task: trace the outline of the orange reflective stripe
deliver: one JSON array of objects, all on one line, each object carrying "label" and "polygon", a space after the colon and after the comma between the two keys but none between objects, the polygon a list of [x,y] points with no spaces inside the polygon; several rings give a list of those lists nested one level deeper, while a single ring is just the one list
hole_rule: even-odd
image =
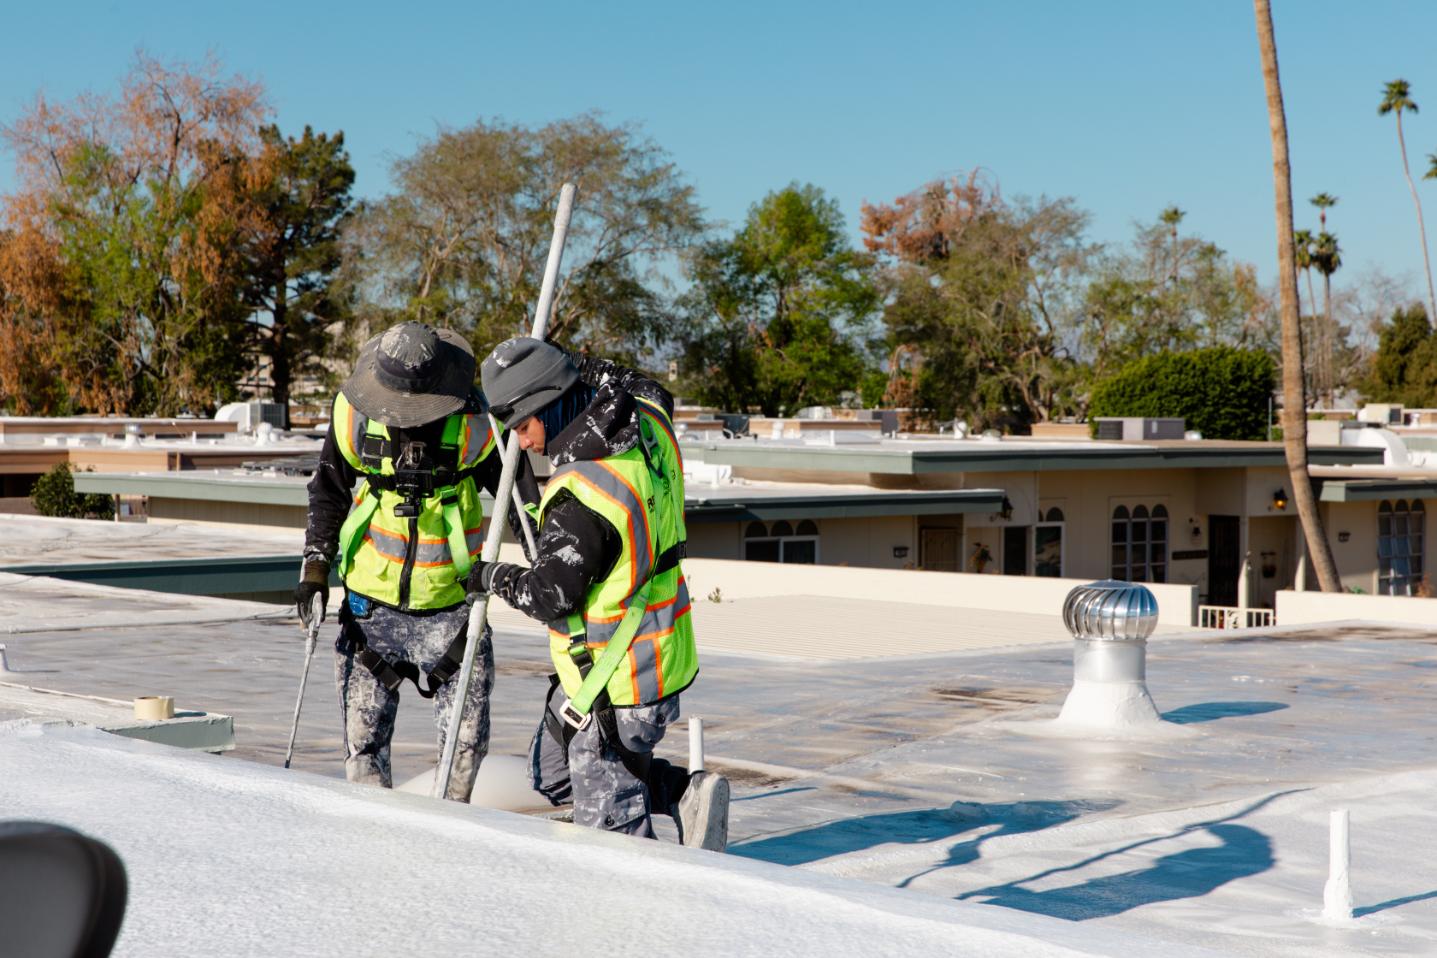
[{"label": "orange reflective stripe", "polygon": [[648,400],[640,400],[639,411],[646,412],[662,428],[671,442],[681,470],[683,465],[683,459],[678,439],[666,417],[660,414],[661,410],[650,408],[651,404]]}]

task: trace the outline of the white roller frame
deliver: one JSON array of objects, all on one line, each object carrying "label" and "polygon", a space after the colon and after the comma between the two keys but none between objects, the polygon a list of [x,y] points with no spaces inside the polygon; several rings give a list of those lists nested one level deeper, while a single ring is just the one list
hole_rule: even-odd
[{"label": "white roller frame", "polygon": [[[457,682],[445,743],[435,778],[433,796],[441,799],[447,795],[465,702],[472,675],[474,659],[487,619],[489,595],[484,593],[470,608],[465,650],[458,674],[453,680]],[[544,340],[553,304],[553,297],[574,202],[575,186],[567,182],[561,188],[552,239],[531,332],[532,338]],[[481,561],[490,562],[497,560],[504,533],[507,507],[515,492],[514,484],[520,452],[517,434],[511,430],[503,450],[501,478],[494,497],[495,506],[481,554]]]}]

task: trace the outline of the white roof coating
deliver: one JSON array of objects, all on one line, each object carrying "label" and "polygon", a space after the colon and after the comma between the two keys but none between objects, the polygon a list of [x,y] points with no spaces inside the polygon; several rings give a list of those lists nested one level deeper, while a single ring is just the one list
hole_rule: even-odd
[{"label": "white roof coating", "polygon": [[[730,855],[723,857],[344,785],[328,625],[313,670],[292,772],[280,771],[301,659],[302,635],[293,620],[245,618],[207,626],[116,621],[119,590],[54,592],[70,616],[68,631],[42,631],[44,607],[19,610],[12,624],[31,631],[5,638],[16,680],[92,695],[174,694],[177,706],[234,714],[237,748],[225,757],[189,757],[62,731],[0,734],[0,809],[72,825],[112,842],[142,879],[120,954],[404,954],[441,918],[463,931],[463,946],[443,937],[434,953],[559,954],[595,941],[554,940],[557,882],[577,875],[598,922],[624,922],[618,888],[644,902],[643,923],[598,930],[652,951],[653,902],[673,903],[688,954],[1062,954],[1064,948],[1095,954],[1310,956],[1437,953],[1437,837],[1429,799],[1437,785],[1437,736],[1431,725],[1435,633],[1431,629],[1332,624],[1241,633],[1166,634],[1148,645],[1147,680],[1168,734],[1057,736],[1051,724],[1072,680],[1071,642],[1061,639],[916,655],[899,641],[906,622],[837,607],[814,616],[838,642],[867,643],[890,653],[860,659],[765,655],[721,634],[743,625],[696,617],[704,657],[701,677],[682,697],[684,715],[705,718],[709,765],[734,783]],[[492,756],[526,755],[550,669],[541,627],[496,615]],[[1319,921],[1327,862],[1329,812],[1350,809],[1355,920],[1337,927]],[[434,759],[434,720],[429,705],[404,694],[393,755],[397,782],[422,772]],[[374,914],[351,891],[372,872],[387,896]],[[659,746],[664,758],[685,753],[681,727]],[[378,944],[346,937],[377,926],[391,930]],[[515,775],[518,761],[493,761],[490,773]]]},{"label": "white roof coating", "polygon": [[[620,943],[624,953],[735,956],[933,955],[1038,956],[1101,955],[1114,944],[1109,937],[1062,921],[941,900],[657,842],[646,842],[521,816],[351,785],[302,772],[228,762],[76,728],[13,723],[0,727],[0,805],[11,815],[56,821],[111,843],[127,866],[130,902],[114,955],[297,956],[436,954],[511,955],[593,954],[596,942]],[[1164,949],[1170,955],[1203,954],[1199,949]]]},{"label": "white roof coating", "polygon": [[0,567],[38,565],[63,565],[96,562],[248,556],[299,555],[303,548],[304,532],[300,529],[212,526],[179,523],[119,522],[54,518],[0,513]]}]

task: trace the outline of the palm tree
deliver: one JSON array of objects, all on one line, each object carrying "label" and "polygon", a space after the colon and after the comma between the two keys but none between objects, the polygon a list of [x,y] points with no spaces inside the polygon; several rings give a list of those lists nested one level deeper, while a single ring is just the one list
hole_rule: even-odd
[{"label": "palm tree", "polygon": [[[1316,328],[1316,302],[1313,290],[1311,271],[1313,264],[1313,252],[1314,238],[1309,230],[1304,229],[1294,231],[1294,254],[1295,268],[1303,271],[1309,293],[1308,320],[1308,328],[1309,333]],[[1299,327],[1301,332],[1302,313],[1300,294],[1298,289],[1298,305]],[[1316,385],[1316,369],[1313,373],[1314,392]],[[1310,342],[1314,338],[1310,335],[1305,338]]]},{"label": "palm tree", "polygon": [[1185,211],[1180,210],[1177,206],[1173,205],[1163,210],[1160,216],[1160,221],[1169,227],[1171,246],[1169,277],[1169,282],[1176,282],[1178,265],[1178,250],[1177,229],[1178,225],[1185,216]]},{"label": "palm tree", "polygon": [[1287,133],[1269,0],[1253,0],[1268,111],[1272,149],[1280,299],[1283,403],[1282,411],[1283,443],[1294,499],[1316,575],[1323,592],[1341,590],[1332,553],[1324,531],[1308,469],[1302,349],[1298,314],[1290,165]]},{"label": "palm tree", "polygon": [[1437,297],[1433,291],[1433,283],[1420,199],[1411,178],[1402,130],[1401,115],[1405,109],[1417,114],[1419,108],[1410,97],[1410,87],[1406,80],[1399,79],[1386,83],[1383,99],[1378,108],[1379,116],[1394,112],[1404,173],[1416,207],[1425,273],[1429,292],[1428,315],[1435,318],[1429,322],[1437,321]]},{"label": "palm tree", "polygon": [[1331,406],[1333,385],[1333,340],[1335,331],[1331,311],[1330,283],[1332,274],[1341,267],[1341,255],[1337,237],[1323,230],[1316,238],[1312,255],[1312,264],[1324,277],[1324,321],[1319,340],[1319,361],[1322,371],[1320,380],[1327,393],[1327,404]]},{"label": "palm tree", "polygon": [[1339,198],[1323,192],[1311,198],[1309,202],[1319,209],[1320,223],[1320,230],[1326,231],[1326,210],[1338,204]]}]

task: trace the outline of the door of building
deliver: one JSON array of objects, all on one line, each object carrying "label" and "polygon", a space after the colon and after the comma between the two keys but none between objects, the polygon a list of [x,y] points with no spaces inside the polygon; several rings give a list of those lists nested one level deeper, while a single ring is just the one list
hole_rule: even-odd
[{"label": "door of building", "polygon": [[959,531],[953,528],[925,527],[920,529],[920,543],[919,564],[922,569],[935,571],[958,572],[959,568],[958,546],[959,542]]},{"label": "door of building", "polygon": [[1240,517],[1230,516],[1210,515],[1208,519],[1209,531],[1208,572],[1208,605],[1236,606],[1241,562],[1241,546]]}]

